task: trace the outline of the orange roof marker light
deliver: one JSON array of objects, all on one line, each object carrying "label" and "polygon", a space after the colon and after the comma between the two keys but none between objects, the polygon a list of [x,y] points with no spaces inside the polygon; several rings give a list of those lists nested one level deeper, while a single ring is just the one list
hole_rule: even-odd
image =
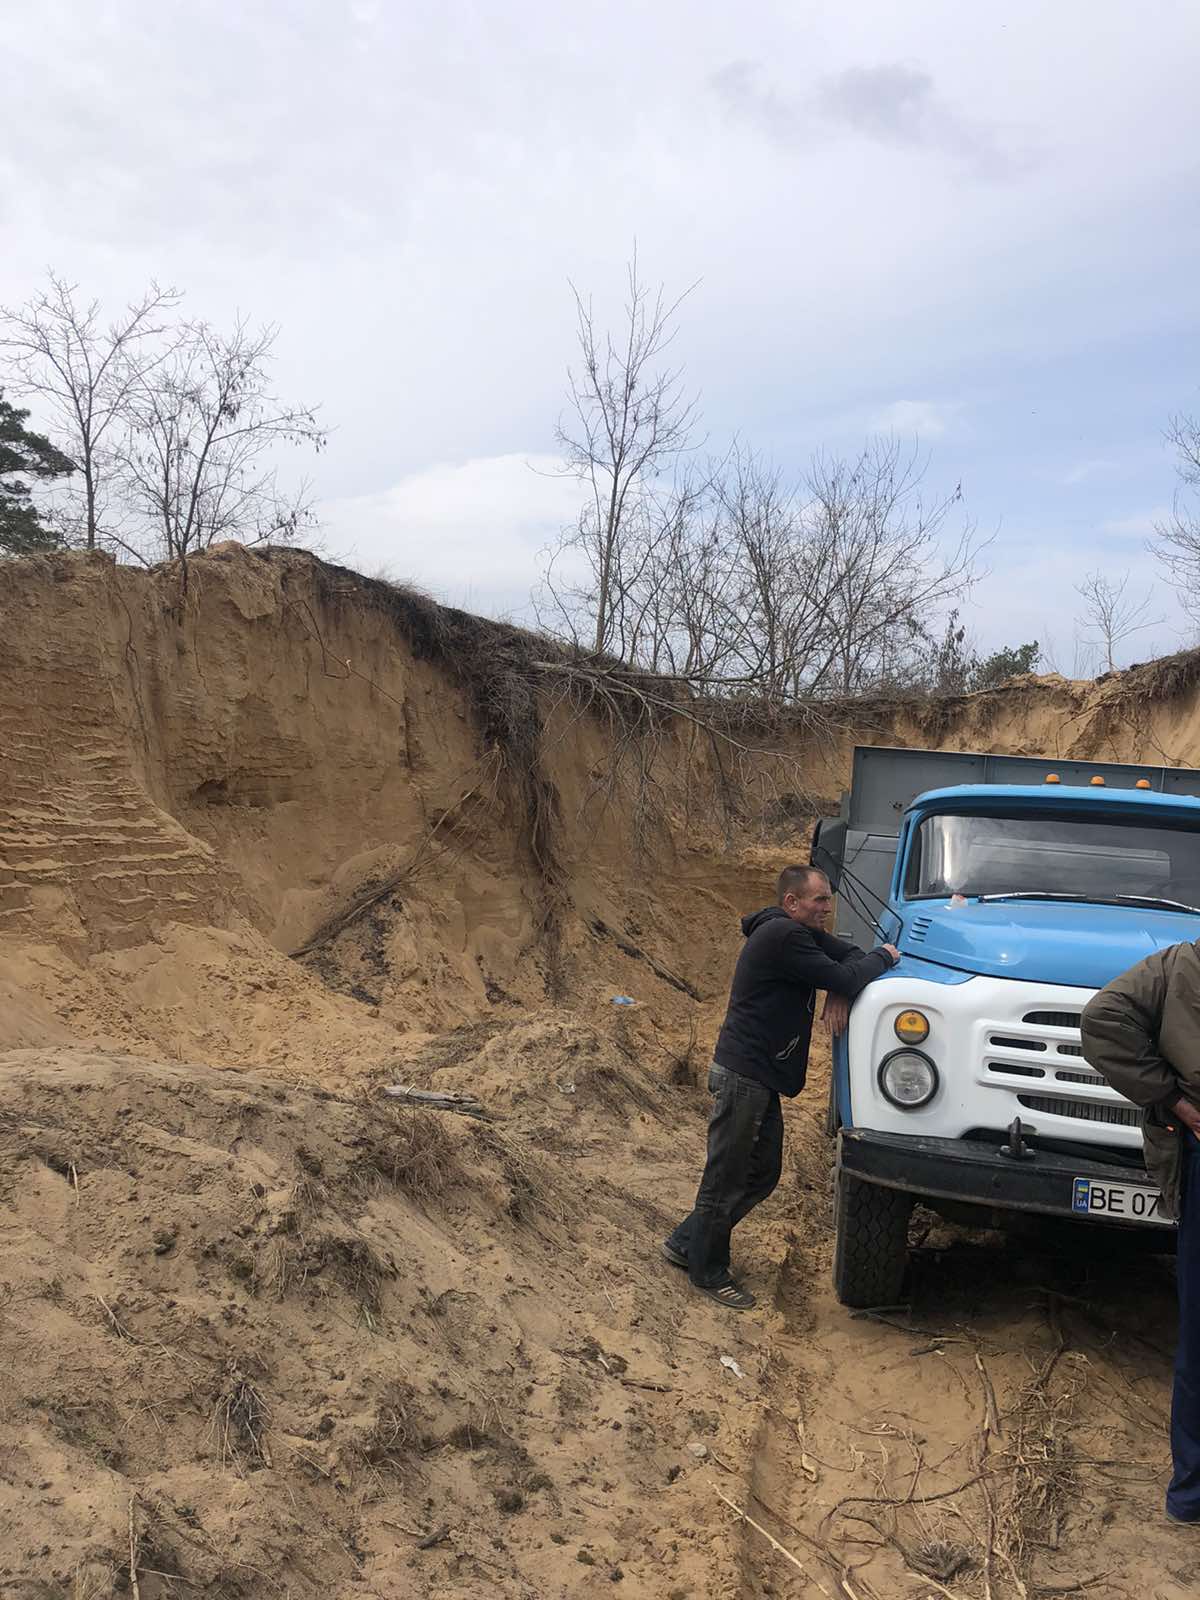
[{"label": "orange roof marker light", "polygon": [[1090,786],[1105,786],[1105,779],[1101,776],[1097,775],[1090,778]]},{"label": "orange roof marker light", "polygon": [[1061,777],[1056,773],[1051,773],[1046,775],[1044,782],[1048,784],[1057,784],[1061,783]]},{"label": "orange roof marker light", "polygon": [[1135,788],[1141,790],[1150,790],[1152,786],[1150,780],[1142,778],[1135,783]]}]

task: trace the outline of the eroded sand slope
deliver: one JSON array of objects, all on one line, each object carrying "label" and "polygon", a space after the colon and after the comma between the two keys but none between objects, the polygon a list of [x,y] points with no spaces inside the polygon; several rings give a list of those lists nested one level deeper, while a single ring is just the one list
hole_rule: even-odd
[{"label": "eroded sand slope", "polygon": [[[188,583],[77,556],[0,567],[0,1335],[0,1587],[27,1597],[139,1595],[468,1596],[1018,1595],[1181,1596],[1200,1582],[1200,1551],[1159,1521],[1173,1296],[1162,1264],[927,1233],[918,1256],[912,1305],[883,1322],[848,1316],[828,1294],[829,1151],[822,1134],[822,1072],[789,1114],[791,1159],[784,1186],[739,1242],[764,1311],[739,1321],[695,1298],[655,1254],[658,1237],[690,1199],[703,1144],[703,1075],[745,909],[764,903],[782,856],[801,852],[804,808],[842,784],[854,727],[822,741],[789,734],[796,794],[774,779],[731,809],[711,804],[722,775],[684,727],[666,735],[650,789],[612,774],[614,729],[550,688],[521,720],[504,664],[529,658],[507,629],[453,619],[306,557],[225,550],[192,564]],[[1188,657],[1091,686],[1043,679],[932,708],[860,707],[858,737],[890,742],[1200,763],[1195,661]],[[398,1107],[378,1092],[392,1081],[479,1097],[484,1117]],[[721,1498],[732,1500],[793,1554],[790,1562]]]}]

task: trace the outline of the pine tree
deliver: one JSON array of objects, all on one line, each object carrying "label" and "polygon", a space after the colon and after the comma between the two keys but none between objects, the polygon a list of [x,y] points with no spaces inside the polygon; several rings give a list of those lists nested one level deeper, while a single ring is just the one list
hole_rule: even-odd
[{"label": "pine tree", "polygon": [[76,465],[45,437],[27,430],[24,425],[30,413],[6,403],[0,390],[0,554],[21,555],[53,548],[60,542],[57,534],[43,523],[33,502],[28,478],[49,481],[72,474]]}]

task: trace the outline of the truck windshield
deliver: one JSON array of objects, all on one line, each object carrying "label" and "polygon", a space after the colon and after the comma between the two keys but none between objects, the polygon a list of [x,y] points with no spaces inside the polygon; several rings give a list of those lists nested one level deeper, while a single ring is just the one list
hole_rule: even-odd
[{"label": "truck windshield", "polygon": [[1019,894],[1058,895],[1110,902],[1123,896],[1175,901],[1189,907],[1200,906],[1200,835],[1186,825],[1070,814],[1044,815],[939,815],[926,818],[920,825],[907,867],[905,891],[909,898]]}]

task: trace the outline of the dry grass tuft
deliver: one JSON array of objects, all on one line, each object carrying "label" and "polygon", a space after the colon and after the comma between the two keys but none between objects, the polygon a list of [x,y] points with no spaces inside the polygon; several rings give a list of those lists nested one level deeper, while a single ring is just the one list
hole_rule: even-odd
[{"label": "dry grass tuft", "polygon": [[384,1182],[422,1203],[438,1199],[448,1191],[468,1184],[470,1175],[459,1153],[458,1146],[441,1113],[375,1104],[372,1130],[361,1137],[352,1173],[361,1191],[370,1192]]},{"label": "dry grass tuft", "polygon": [[265,1437],[270,1418],[270,1408],[260,1389],[232,1359],[227,1366],[223,1384],[214,1412],[211,1430],[216,1438],[219,1458],[222,1465],[231,1464],[240,1472],[247,1462],[270,1466],[271,1458]]},{"label": "dry grass tuft", "polygon": [[326,1180],[305,1151],[300,1155],[301,1175],[293,1186],[288,1202],[276,1220],[269,1243],[256,1256],[253,1268],[253,1284],[256,1291],[281,1300],[294,1288],[302,1286],[308,1275],[307,1253],[311,1226],[314,1220],[333,1204]]},{"label": "dry grass tuft", "polygon": [[521,1138],[494,1125],[481,1125],[474,1128],[475,1143],[480,1152],[495,1162],[510,1192],[506,1212],[514,1222],[535,1226],[539,1221],[549,1220],[562,1226],[578,1209],[581,1199],[571,1188],[558,1165],[547,1159]]},{"label": "dry grass tuft", "polygon": [[406,1380],[396,1380],[385,1392],[380,1401],[373,1424],[358,1446],[362,1460],[372,1467],[398,1469],[421,1448],[424,1436],[416,1403],[416,1392]]},{"label": "dry grass tuft", "polygon": [[330,1205],[330,1194],[327,1186],[315,1173],[305,1172],[293,1187],[288,1214],[301,1223],[304,1219],[318,1214]]},{"label": "dry grass tuft", "polygon": [[108,1558],[85,1560],[76,1567],[71,1579],[70,1600],[110,1600],[114,1594],[117,1580],[116,1568]]},{"label": "dry grass tuft", "polygon": [[[300,1153],[302,1172],[277,1220],[270,1238],[251,1261],[254,1289],[278,1300],[305,1286],[313,1278],[325,1273],[355,1302],[361,1319],[373,1328],[380,1314],[383,1282],[394,1274],[394,1266],[358,1231],[340,1220],[332,1227],[319,1225],[323,1214],[336,1210],[333,1179]],[[351,1164],[350,1177],[342,1182],[356,1200],[383,1180],[378,1167],[385,1162],[384,1145],[377,1147],[365,1139],[359,1141],[360,1153]],[[360,1152],[363,1144],[368,1146],[366,1160]],[[397,1156],[403,1164],[404,1151]]]},{"label": "dry grass tuft", "polygon": [[395,1267],[362,1235],[325,1234],[314,1241],[309,1255],[315,1264],[310,1270],[326,1270],[359,1308],[360,1317],[372,1328],[381,1315],[383,1285],[385,1280],[395,1275]]},{"label": "dry grass tuft", "polygon": [[663,1110],[663,1099],[661,1093],[654,1093],[646,1084],[639,1069],[632,1071],[620,1061],[601,1060],[596,1066],[578,1075],[576,1085],[592,1089],[599,1103],[622,1123],[628,1119],[630,1111],[633,1107],[659,1116]]},{"label": "dry grass tuft", "polygon": [[274,1236],[255,1259],[254,1290],[277,1300],[282,1300],[294,1289],[302,1285],[307,1275],[303,1259],[304,1245],[295,1235]]},{"label": "dry grass tuft", "polygon": [[381,1316],[384,1281],[395,1275],[395,1268],[370,1241],[359,1234],[326,1232],[313,1236],[286,1235],[274,1239],[258,1259],[255,1282],[259,1289],[279,1299],[306,1286],[311,1280],[324,1275],[338,1285],[356,1305],[360,1319],[373,1329]]}]

